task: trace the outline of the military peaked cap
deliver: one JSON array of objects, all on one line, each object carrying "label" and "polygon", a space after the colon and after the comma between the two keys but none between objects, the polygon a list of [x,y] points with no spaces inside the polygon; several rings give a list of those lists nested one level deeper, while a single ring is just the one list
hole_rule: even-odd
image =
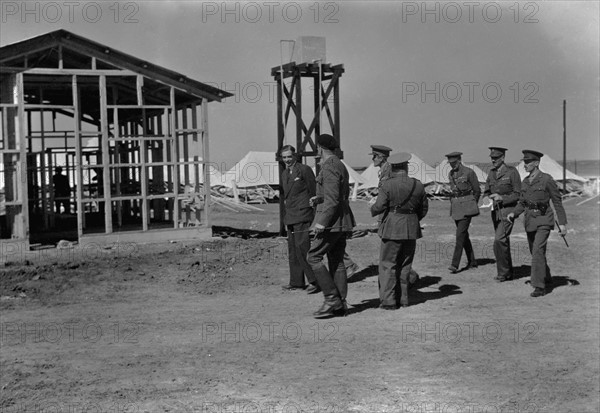
[{"label": "military peaked cap", "polygon": [[401,153],[397,153],[393,154],[388,158],[388,162],[392,165],[400,165],[406,163],[410,160],[412,156],[410,153],[402,152]]},{"label": "military peaked cap", "polygon": [[504,156],[507,150],[506,148],[498,147],[489,147],[490,151],[490,157],[497,157]]},{"label": "military peaked cap", "polygon": [[526,161],[539,161],[544,154],[540,152],[532,150],[523,150],[523,160]]},{"label": "military peaked cap", "polygon": [[368,154],[372,155],[379,154],[385,156],[389,156],[392,149],[386,146],[382,145],[371,145],[372,151],[372,152]]},{"label": "military peaked cap", "polygon": [[448,159],[449,160],[453,158],[460,158],[462,154],[462,152],[456,152],[456,151],[445,155]]}]

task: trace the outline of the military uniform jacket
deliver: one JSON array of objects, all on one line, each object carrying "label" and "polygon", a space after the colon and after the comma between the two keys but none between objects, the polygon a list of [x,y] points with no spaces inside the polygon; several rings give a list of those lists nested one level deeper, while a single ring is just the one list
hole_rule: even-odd
[{"label": "military uniform jacket", "polygon": [[[473,195],[476,203],[478,202],[481,194],[481,190],[479,184],[477,176],[473,170],[461,164],[456,171],[451,170],[448,175],[453,198],[459,198],[470,195]],[[473,216],[473,214],[468,213],[467,210],[462,211],[462,204],[451,202],[450,214],[454,220],[458,220],[463,219],[468,216]]]},{"label": "military uniform jacket", "polygon": [[492,194],[498,194],[503,197],[502,204],[501,203],[502,208],[511,208],[507,213],[511,212],[513,207],[515,207],[520,197],[521,187],[521,181],[520,176],[516,168],[505,164],[502,164],[499,169],[492,169],[488,175],[485,186],[484,195],[488,196]]},{"label": "military uniform jacket", "polygon": [[316,212],[314,223],[322,225],[329,230],[333,232],[347,232],[351,231],[355,225],[355,220],[349,205],[349,176],[348,172],[343,164],[337,156],[333,155],[325,160],[321,166],[321,170],[316,179],[316,191],[317,201]]},{"label": "military uniform jacket", "polygon": [[282,186],[285,209],[284,210],[284,225],[290,225],[305,222],[312,222],[314,218],[314,209],[310,206],[309,201],[316,193],[316,183],[314,174],[312,170],[309,166],[295,162],[291,169],[291,173],[287,168],[283,171],[280,181]]},{"label": "military uniform jacket", "polygon": [[[419,221],[426,216],[428,209],[428,202],[423,185],[419,180],[409,177],[405,171],[401,171],[393,174],[391,178],[382,183],[375,204],[371,206],[371,214],[374,216],[385,212],[384,217],[378,231],[379,236],[383,239],[398,240],[420,239],[422,235]],[[409,200],[407,200],[413,186],[414,181],[415,187]],[[400,211],[396,211],[397,207],[401,205]]]},{"label": "military uniform jacket", "polygon": [[531,175],[524,179],[521,186],[521,192],[519,201],[514,210],[516,218],[525,211],[525,230],[528,232],[536,231],[539,226],[549,226],[554,230],[554,214],[549,204],[551,199],[558,216],[557,218],[559,225],[565,225],[567,222],[566,214],[562,204],[562,197],[553,178],[548,174],[539,171],[531,183],[530,178]]}]

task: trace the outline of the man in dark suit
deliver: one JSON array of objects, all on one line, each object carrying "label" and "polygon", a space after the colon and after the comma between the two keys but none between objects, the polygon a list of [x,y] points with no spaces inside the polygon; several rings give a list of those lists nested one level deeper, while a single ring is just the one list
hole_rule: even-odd
[{"label": "man in dark suit", "polygon": [[319,292],[315,277],[311,268],[306,259],[310,246],[310,238],[309,229],[314,217],[314,211],[310,203],[310,198],[316,195],[316,185],[314,173],[310,167],[297,162],[294,146],[286,145],[281,148],[280,155],[286,167],[281,176],[280,182],[283,190],[284,207],[284,223],[287,229],[290,278],[289,284],[282,288],[289,290],[305,289],[305,275],[309,285],[308,294]]},{"label": "man in dark suit", "polygon": [[[530,296],[535,297],[544,296],[551,283],[550,269],[547,264],[546,255],[547,242],[551,231],[555,226],[555,218],[558,223],[560,236],[565,236],[567,232],[566,226],[567,222],[566,214],[562,204],[562,197],[553,178],[549,175],[539,170],[539,163],[543,154],[537,151],[523,149],[525,169],[529,174],[522,182],[520,200],[512,213],[508,214],[507,219],[512,221],[525,211],[525,218],[524,223],[530,251],[532,255],[531,272],[531,284],[534,289]],[[550,204],[551,200],[557,215],[556,219]]]},{"label": "man in dark suit", "polygon": [[450,215],[455,220],[456,228],[456,242],[451,264],[448,268],[451,273],[457,273],[460,263],[463,248],[464,248],[468,261],[466,269],[478,267],[468,232],[472,216],[479,215],[479,211],[477,206],[481,193],[478,180],[474,171],[466,166],[462,165],[462,152],[453,152],[446,155],[448,162],[452,168],[448,175],[452,193]]},{"label": "man in dark suit", "polygon": [[[321,158],[321,170],[316,180],[317,184],[316,196],[312,198],[312,204],[317,206],[313,227],[315,237],[308,254],[308,261],[312,268],[318,283],[324,294],[324,302],[320,309],[313,314],[316,318],[344,315],[346,311],[347,282],[346,271],[343,260],[346,246],[346,237],[356,224],[349,204],[349,174],[342,162],[334,153],[339,144],[332,135],[322,134],[317,139],[318,152]],[[327,255],[329,270],[323,262],[325,254]]]},{"label": "man in dark suit", "polygon": [[[408,153],[401,153],[390,156],[389,161],[391,168],[391,177],[381,184],[375,204],[371,206],[371,215],[384,214],[378,232],[381,239],[379,273],[379,284],[380,308],[394,311],[397,307],[397,296],[400,295],[400,306],[405,307],[409,304],[408,295],[409,279],[416,246],[416,240],[422,237],[420,222],[426,215],[428,210],[428,202],[423,185],[420,181],[408,176],[408,162],[412,156]],[[400,279],[398,295],[398,275]]]},{"label": "man in dark suit", "polygon": [[62,205],[66,214],[70,213],[70,199],[71,190],[68,177],[62,174],[63,169],[60,166],[55,168],[55,175],[53,175],[54,196],[55,200],[55,205],[56,213],[61,213],[60,205]]},{"label": "man in dark suit", "polygon": [[488,196],[492,200],[493,204],[491,214],[495,232],[494,245],[494,254],[496,259],[497,271],[496,281],[503,282],[512,279],[513,275],[513,270],[511,253],[510,248],[510,237],[513,227],[513,223],[505,218],[514,210],[520,196],[521,184],[520,175],[515,167],[508,165],[504,163],[506,148],[496,147],[490,147],[490,156],[492,163],[492,168],[487,178],[484,192],[484,196]]}]

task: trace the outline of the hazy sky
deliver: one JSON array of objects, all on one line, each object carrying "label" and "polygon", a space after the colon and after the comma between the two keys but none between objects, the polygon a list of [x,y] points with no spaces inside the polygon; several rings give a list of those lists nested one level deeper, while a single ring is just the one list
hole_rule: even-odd
[{"label": "hazy sky", "polygon": [[[412,151],[433,166],[449,151],[462,150],[466,161],[488,161],[488,146],[508,146],[507,161],[518,161],[524,148],[536,149],[562,160],[562,100],[567,99],[568,159],[599,159],[599,135],[599,1],[576,2],[378,2],[374,1],[314,2],[188,2],[184,1],[92,2],[29,2],[1,0],[0,44],[4,45],[54,30],[64,29],[173,70],[200,81],[212,83],[237,95],[223,102],[208,105],[212,160],[230,167],[249,150],[276,151],[276,106],[271,68],[289,60],[289,52],[280,53],[280,40],[309,35],[326,37],[328,63],[344,65],[346,71],[340,82],[342,147],[347,162],[355,167],[369,164],[369,144],[386,144],[396,151]],[[287,130],[293,144],[295,131]]]}]

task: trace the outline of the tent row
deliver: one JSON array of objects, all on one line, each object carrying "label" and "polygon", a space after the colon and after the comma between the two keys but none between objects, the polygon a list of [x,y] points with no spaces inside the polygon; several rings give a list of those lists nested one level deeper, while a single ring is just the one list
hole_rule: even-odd
[{"label": "tent row", "polygon": [[[228,171],[222,173],[213,165],[208,165],[210,177],[211,186],[220,186],[232,188],[234,184],[238,188],[251,188],[265,186],[275,187],[279,185],[279,163],[275,160],[273,152],[250,151]],[[410,177],[417,178],[425,185],[436,184],[449,184],[448,178],[451,167],[445,158],[433,168],[417,155],[412,154],[408,170]],[[360,190],[366,190],[377,188],[379,181],[379,167],[375,167],[372,163],[360,174],[343,161],[342,161],[350,176],[350,184]],[[563,181],[563,167],[547,155],[541,159],[540,168],[543,172],[550,174],[557,181]],[[465,163],[466,166],[474,170],[480,183],[485,183],[488,174],[478,166],[474,164]],[[566,175],[567,181],[583,183],[588,180],[567,170]],[[527,175],[522,160],[516,167],[523,180]],[[200,173],[200,183],[204,182],[204,177]]]}]

